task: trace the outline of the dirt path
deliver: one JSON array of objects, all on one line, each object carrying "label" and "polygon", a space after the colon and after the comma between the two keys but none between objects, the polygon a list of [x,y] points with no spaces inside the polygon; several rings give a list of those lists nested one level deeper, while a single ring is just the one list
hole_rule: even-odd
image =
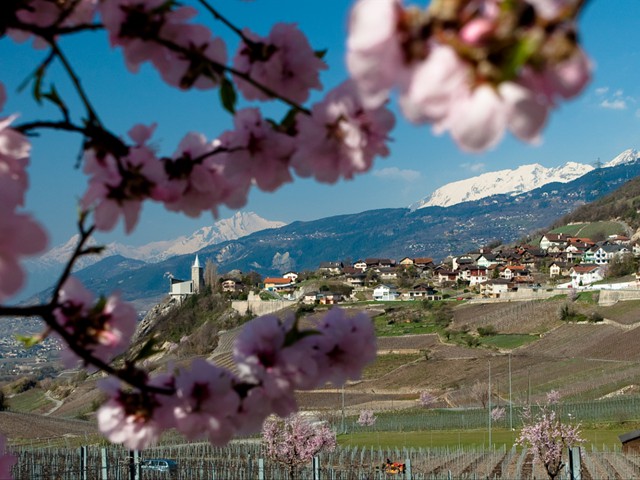
[{"label": "dirt path", "polygon": [[42,415],[47,416],[48,416],[55,412],[57,410],[62,406],[64,402],[53,397],[51,395],[50,391],[46,391],[45,393],[45,397],[49,400],[56,404],[51,409]]}]

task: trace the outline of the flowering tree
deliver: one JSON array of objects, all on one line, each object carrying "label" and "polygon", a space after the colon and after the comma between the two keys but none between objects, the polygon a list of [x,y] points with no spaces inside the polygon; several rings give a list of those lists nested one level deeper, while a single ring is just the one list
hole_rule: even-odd
[{"label": "flowering tree", "polygon": [[496,422],[505,418],[506,411],[504,407],[496,407],[491,410],[490,415],[491,415],[491,419]]},{"label": "flowering tree", "polygon": [[422,407],[429,407],[433,404],[435,403],[436,399],[430,392],[426,391],[421,391],[423,392],[420,392],[419,402]]},{"label": "flowering tree", "polygon": [[16,463],[16,458],[12,455],[5,453],[5,448],[6,440],[4,436],[0,435],[0,478],[11,478],[11,467]]},{"label": "flowering tree", "polygon": [[358,419],[357,424],[361,426],[374,426],[377,418],[374,414],[373,410],[366,409],[361,411]]},{"label": "flowering tree", "polygon": [[325,423],[314,424],[299,414],[294,414],[284,419],[278,419],[271,417],[265,422],[262,431],[262,439],[265,455],[272,460],[288,467],[290,479],[294,479],[300,466],[309,462],[316,455],[324,450],[333,451],[336,446],[336,435]]},{"label": "flowering tree", "polygon": [[547,396],[547,403],[539,407],[539,412],[535,414],[528,407],[523,413],[523,419],[524,425],[516,441],[520,445],[532,448],[536,460],[542,463],[550,479],[554,480],[564,467],[563,451],[584,442],[580,432],[580,425],[570,425],[562,422],[558,406],[560,397],[557,391],[552,391]]},{"label": "flowering tree", "polygon": [[[240,27],[208,0],[13,0],[0,2],[0,37],[3,41],[30,42],[45,53],[29,78],[34,101],[52,106],[55,116],[20,121],[13,113],[0,119],[0,302],[5,302],[23,286],[22,258],[45,250],[48,236],[36,219],[24,212],[31,136],[47,130],[77,134],[87,186],[79,201],[78,242],[47,303],[27,306],[0,305],[0,315],[42,317],[47,327],[32,343],[54,334],[65,345],[64,362],[102,370],[110,377],[101,387],[111,396],[97,414],[100,428],[111,441],[142,449],[167,428],[178,427],[188,438],[205,437],[219,445],[238,433],[257,430],[268,413],[289,414],[296,409],[292,391],[359,377],[362,367],[376,355],[370,319],[333,310],[312,330],[301,330],[293,319],[261,318],[248,325],[235,348],[238,376],[202,360],[177,371],[150,376],[139,364],[153,349],[148,345],[132,355],[128,344],[135,325],[135,311],[116,294],[96,298],[71,274],[80,257],[99,254],[102,247],[90,246],[93,233],[111,231],[121,220],[127,233],[135,230],[144,203],[155,203],[193,218],[224,206],[234,209],[244,206],[251,187],[272,193],[296,175],[330,183],[370,170],[375,157],[389,154],[387,143],[395,121],[386,104],[391,90],[398,90],[402,112],[413,122],[431,122],[436,132],[448,131],[463,150],[478,151],[496,145],[506,128],[523,140],[536,141],[551,109],[561,100],[578,94],[590,78],[590,64],[577,41],[576,19],[585,2],[581,0],[433,0],[427,8],[407,7],[399,0],[356,0],[350,16],[347,61],[352,78],[327,91],[321,99],[309,104],[311,90],[322,90],[319,73],[328,67],[300,29],[292,24],[277,23],[265,37]],[[153,138],[156,125],[132,124],[127,133],[113,131],[95,107],[62,42],[66,37],[103,34],[122,55],[129,71],[136,74],[143,64],[152,66],[166,84],[183,92],[217,90],[223,108],[233,116],[233,127],[210,139],[197,132],[187,132],[172,151],[160,153]],[[207,23],[229,30],[241,43],[231,56],[223,39],[213,33]],[[62,93],[48,80],[53,67],[63,72],[72,90]],[[266,101],[280,106],[280,120],[263,115],[261,107]],[[7,90],[0,82],[0,112],[7,100]],[[237,109],[240,94],[252,106]],[[124,353],[125,362],[114,366],[113,358]]]}]

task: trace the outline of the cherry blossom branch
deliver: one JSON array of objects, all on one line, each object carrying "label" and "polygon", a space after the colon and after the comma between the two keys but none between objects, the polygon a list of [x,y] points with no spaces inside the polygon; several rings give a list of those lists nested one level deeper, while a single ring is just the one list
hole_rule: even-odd
[{"label": "cherry blossom branch", "polygon": [[55,40],[50,40],[49,43],[56,56],[61,62],[65,70],[69,76],[79,96],[87,111],[89,118],[89,122],[94,124],[101,125],[101,123],[83,87],[79,78],[76,74],[70,63],[60,48]]},{"label": "cherry blossom branch", "polygon": [[208,58],[198,51],[188,49],[173,42],[160,38],[155,38],[155,42],[173,51],[179,53],[192,60],[209,64],[214,70],[229,73],[245,81],[261,91],[270,97],[277,99],[288,105],[296,110],[301,112],[307,115],[311,115],[311,111],[295,102],[279,94],[272,89],[255,80],[251,76],[232,67],[215,61]]},{"label": "cherry blossom branch", "polygon": [[240,37],[242,41],[254,48],[258,47],[257,43],[247,37],[239,28],[234,25],[227,19],[216,9],[212,6],[205,0],[198,0],[201,5],[214,16],[214,18],[226,25],[230,29]]}]

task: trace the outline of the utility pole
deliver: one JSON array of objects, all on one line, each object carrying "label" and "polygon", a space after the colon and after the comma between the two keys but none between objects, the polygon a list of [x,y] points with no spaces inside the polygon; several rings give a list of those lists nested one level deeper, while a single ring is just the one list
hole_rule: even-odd
[{"label": "utility pole", "polygon": [[511,354],[510,352],[508,357],[509,363],[508,362],[509,371],[509,422],[510,430],[513,430],[512,408],[512,386],[511,365]]},{"label": "utility pole", "polygon": [[344,385],[342,386],[341,397],[342,408],[341,423],[341,431],[344,435],[345,431],[345,396]]},{"label": "utility pole", "polygon": [[488,428],[489,438],[489,448],[493,447],[492,446],[492,425],[491,406],[492,408],[491,399],[492,394],[491,375],[491,364],[489,360],[489,383],[488,387],[489,391],[488,400],[488,422],[489,430]]}]

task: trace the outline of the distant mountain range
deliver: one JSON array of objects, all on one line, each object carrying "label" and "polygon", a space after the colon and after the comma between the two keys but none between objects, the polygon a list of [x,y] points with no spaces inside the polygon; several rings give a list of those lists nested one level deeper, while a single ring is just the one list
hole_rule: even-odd
[{"label": "distant mountain range", "polygon": [[[525,165],[514,169],[508,169],[487,173],[471,178],[450,183],[437,189],[430,195],[409,207],[413,210],[433,206],[441,206],[445,207],[468,201],[479,200],[493,195],[504,194],[516,195],[527,192],[554,182],[566,183],[576,179],[595,169],[593,165],[569,162],[564,165],[554,168],[547,168],[538,164]],[[636,161],[639,155],[637,150],[628,149],[609,162],[603,164],[600,168],[607,168]]]},{"label": "distant mountain range", "polygon": [[[238,212],[230,218],[217,221],[211,226],[204,227],[187,236],[181,236],[175,239],[154,242],[141,246],[131,246],[118,243],[109,243],[101,256],[87,256],[80,258],[77,264],[77,270],[81,270],[112,256],[116,256],[133,260],[138,260],[143,264],[160,262],[174,256],[188,254],[199,251],[207,246],[239,238],[261,230],[280,227],[286,224],[280,221],[267,220],[252,212]],[[26,262],[30,283],[22,294],[23,299],[50,286],[52,281],[59,275],[74,249],[78,240],[78,235],[74,235],[67,242],[52,249],[42,256],[31,259]],[[92,244],[96,245],[96,241],[92,239]]]},{"label": "distant mountain range", "polygon": [[[162,296],[168,289],[168,277],[188,278],[194,253],[198,253],[201,262],[211,259],[222,273],[236,268],[242,271],[254,270],[263,275],[277,275],[289,270],[299,271],[316,269],[321,261],[348,261],[368,257],[431,257],[438,261],[450,254],[460,254],[498,239],[506,243],[514,241],[538,229],[546,227],[576,208],[609,193],[640,173],[640,163],[636,150],[628,150],[600,168],[570,163],[559,169],[525,168],[495,172],[493,188],[476,188],[474,192],[458,191],[459,181],[441,188],[440,199],[448,198],[449,206],[427,206],[425,201],[420,207],[384,209],[303,222],[299,221],[287,225],[262,219],[254,214],[237,214],[231,219],[223,221],[224,228],[202,229],[190,236],[167,242],[158,242],[138,248],[110,246],[110,252],[118,253],[80,270],[77,274],[89,288],[97,292],[107,292],[118,288],[128,300]],[[469,188],[488,183],[488,173],[465,182]],[[46,258],[63,258],[64,247],[51,254]],[[462,201],[479,195],[485,195],[478,199]],[[517,181],[508,180],[518,172]],[[502,188],[509,181],[511,188]]]}]

